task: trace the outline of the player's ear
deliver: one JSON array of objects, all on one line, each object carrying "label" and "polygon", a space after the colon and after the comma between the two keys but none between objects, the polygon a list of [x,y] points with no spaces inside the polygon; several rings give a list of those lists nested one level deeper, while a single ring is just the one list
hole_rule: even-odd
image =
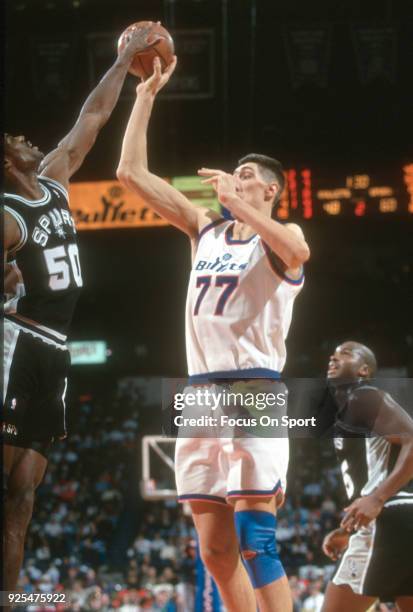
[{"label": "player's ear", "polygon": [[369,378],[370,374],[370,369],[368,365],[367,364],[363,364],[360,368],[358,373],[359,375],[360,376],[364,378]]},{"label": "player's ear", "polygon": [[274,199],[277,195],[279,191],[279,187],[278,182],[274,181],[272,182],[267,184],[265,199],[267,201],[273,201]]},{"label": "player's ear", "polygon": [[4,159],[4,171],[10,171],[12,167],[12,164],[11,159],[5,156]]}]

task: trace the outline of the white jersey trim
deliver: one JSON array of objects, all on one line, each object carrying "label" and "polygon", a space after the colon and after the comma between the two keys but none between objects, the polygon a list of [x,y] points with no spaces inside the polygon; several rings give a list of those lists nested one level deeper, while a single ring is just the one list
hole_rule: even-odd
[{"label": "white jersey trim", "polygon": [[412,498],[396,499],[390,501],[385,503],[383,507],[388,507],[402,505],[412,505],[413,503],[413,496]]},{"label": "white jersey trim", "polygon": [[29,200],[23,197],[16,194],[8,193],[4,193],[4,196],[17,200],[22,203],[29,206],[34,207],[38,207],[43,206],[49,202],[51,198],[50,192],[44,184],[39,183],[42,190],[44,194],[43,197],[37,200]]},{"label": "white jersey trim", "polygon": [[65,344],[60,344],[52,339],[45,336],[41,334],[36,332],[33,330],[18,324],[16,321],[7,318],[11,325],[15,326],[19,331],[30,334],[35,337],[38,338],[44,342],[57,348],[64,351],[69,350]]},{"label": "white jersey trim", "polygon": [[27,226],[22,216],[16,211],[5,204],[3,209],[8,212],[16,221],[19,227],[21,233],[21,237],[19,242],[8,252],[13,255],[15,252],[19,250],[23,247],[27,240],[28,236]]},{"label": "white jersey trim", "polygon": [[65,381],[64,389],[62,394],[63,412],[63,423],[65,436],[67,436],[66,416],[66,404],[65,400],[68,382],[68,378],[66,376]]},{"label": "white jersey trim", "polygon": [[[390,443],[385,442],[386,445],[384,451],[385,456],[378,458],[372,454],[378,450],[376,449],[372,449],[373,445],[377,443],[378,437],[371,438],[365,437],[365,446],[366,460],[368,472],[368,479],[361,491],[361,495],[368,495],[387,477],[388,471],[388,467],[390,456],[391,447]],[[377,468],[379,463],[380,470],[378,473]]]},{"label": "white jersey trim", "polygon": [[8,353],[6,361],[4,365],[3,388],[3,405],[6,398],[11,367],[16,345],[20,331],[18,328],[13,328],[11,341],[7,343]]},{"label": "white jersey trim", "polygon": [[47,177],[49,176],[43,175],[39,175],[39,179],[44,179],[51,182],[55,187],[59,189],[66,198],[67,200],[69,199],[69,195],[67,190],[61,183],[54,179]]},{"label": "white jersey trim", "polygon": [[66,342],[67,336],[57,331],[40,324],[33,320],[20,314],[15,314],[14,317],[20,320],[22,324],[26,323],[37,328],[39,331],[43,331],[48,334],[54,337],[62,342]]}]

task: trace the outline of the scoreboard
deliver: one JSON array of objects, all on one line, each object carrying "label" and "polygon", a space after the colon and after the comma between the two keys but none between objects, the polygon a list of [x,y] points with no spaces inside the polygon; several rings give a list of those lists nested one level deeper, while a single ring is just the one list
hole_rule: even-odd
[{"label": "scoreboard", "polygon": [[282,196],[276,215],[279,219],[287,219],[291,217],[308,219],[323,216],[354,216],[359,217],[375,215],[382,215],[413,214],[413,163],[409,163],[394,171],[374,171],[370,173],[359,171],[354,171],[350,173],[320,171],[308,167],[287,169],[285,173],[286,179],[286,187]]},{"label": "scoreboard", "polygon": [[[359,217],[385,215],[389,216],[404,215],[413,215],[413,163],[408,163],[396,169],[375,170],[370,172],[360,169],[350,171],[331,169],[318,169],[306,166],[285,169],[286,186],[274,216],[282,220],[293,219],[308,219],[320,217],[349,216]],[[212,189],[201,184],[198,177],[173,177],[170,182],[195,203],[219,210],[219,205]]]}]

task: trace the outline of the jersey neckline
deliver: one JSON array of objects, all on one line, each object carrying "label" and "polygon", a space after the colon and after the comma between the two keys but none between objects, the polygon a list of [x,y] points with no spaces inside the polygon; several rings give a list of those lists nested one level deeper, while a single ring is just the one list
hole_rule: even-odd
[{"label": "jersey neckline", "polygon": [[30,206],[38,206],[42,205],[46,203],[50,200],[50,192],[45,185],[43,185],[39,180],[39,184],[44,194],[42,198],[35,200],[30,200],[23,197],[17,194],[4,192],[4,195],[22,202]]},{"label": "jersey neckline", "polygon": [[234,223],[235,225],[235,221],[232,221],[225,230],[225,239],[228,245],[229,244],[233,245],[242,244],[247,244],[251,242],[257,235],[255,232],[251,237],[246,240],[240,240],[234,239],[232,238]]}]

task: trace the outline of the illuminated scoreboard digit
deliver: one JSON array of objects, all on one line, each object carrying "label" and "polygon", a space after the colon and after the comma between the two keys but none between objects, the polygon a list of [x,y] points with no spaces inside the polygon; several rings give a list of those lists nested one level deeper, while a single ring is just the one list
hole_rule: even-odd
[{"label": "illuminated scoreboard digit", "polygon": [[395,172],[375,170],[371,173],[363,172],[353,172],[346,174],[335,172],[327,173],[320,169],[316,170],[308,168],[290,168],[285,171],[286,185],[276,212],[276,217],[281,220],[285,220],[291,217],[309,219],[315,217],[353,216],[360,217],[375,215],[386,215],[413,214],[413,163],[408,163],[399,170]]},{"label": "illuminated scoreboard digit", "polygon": [[408,164],[403,167],[404,175],[404,181],[406,188],[408,196],[408,212],[413,214],[413,164]]}]

